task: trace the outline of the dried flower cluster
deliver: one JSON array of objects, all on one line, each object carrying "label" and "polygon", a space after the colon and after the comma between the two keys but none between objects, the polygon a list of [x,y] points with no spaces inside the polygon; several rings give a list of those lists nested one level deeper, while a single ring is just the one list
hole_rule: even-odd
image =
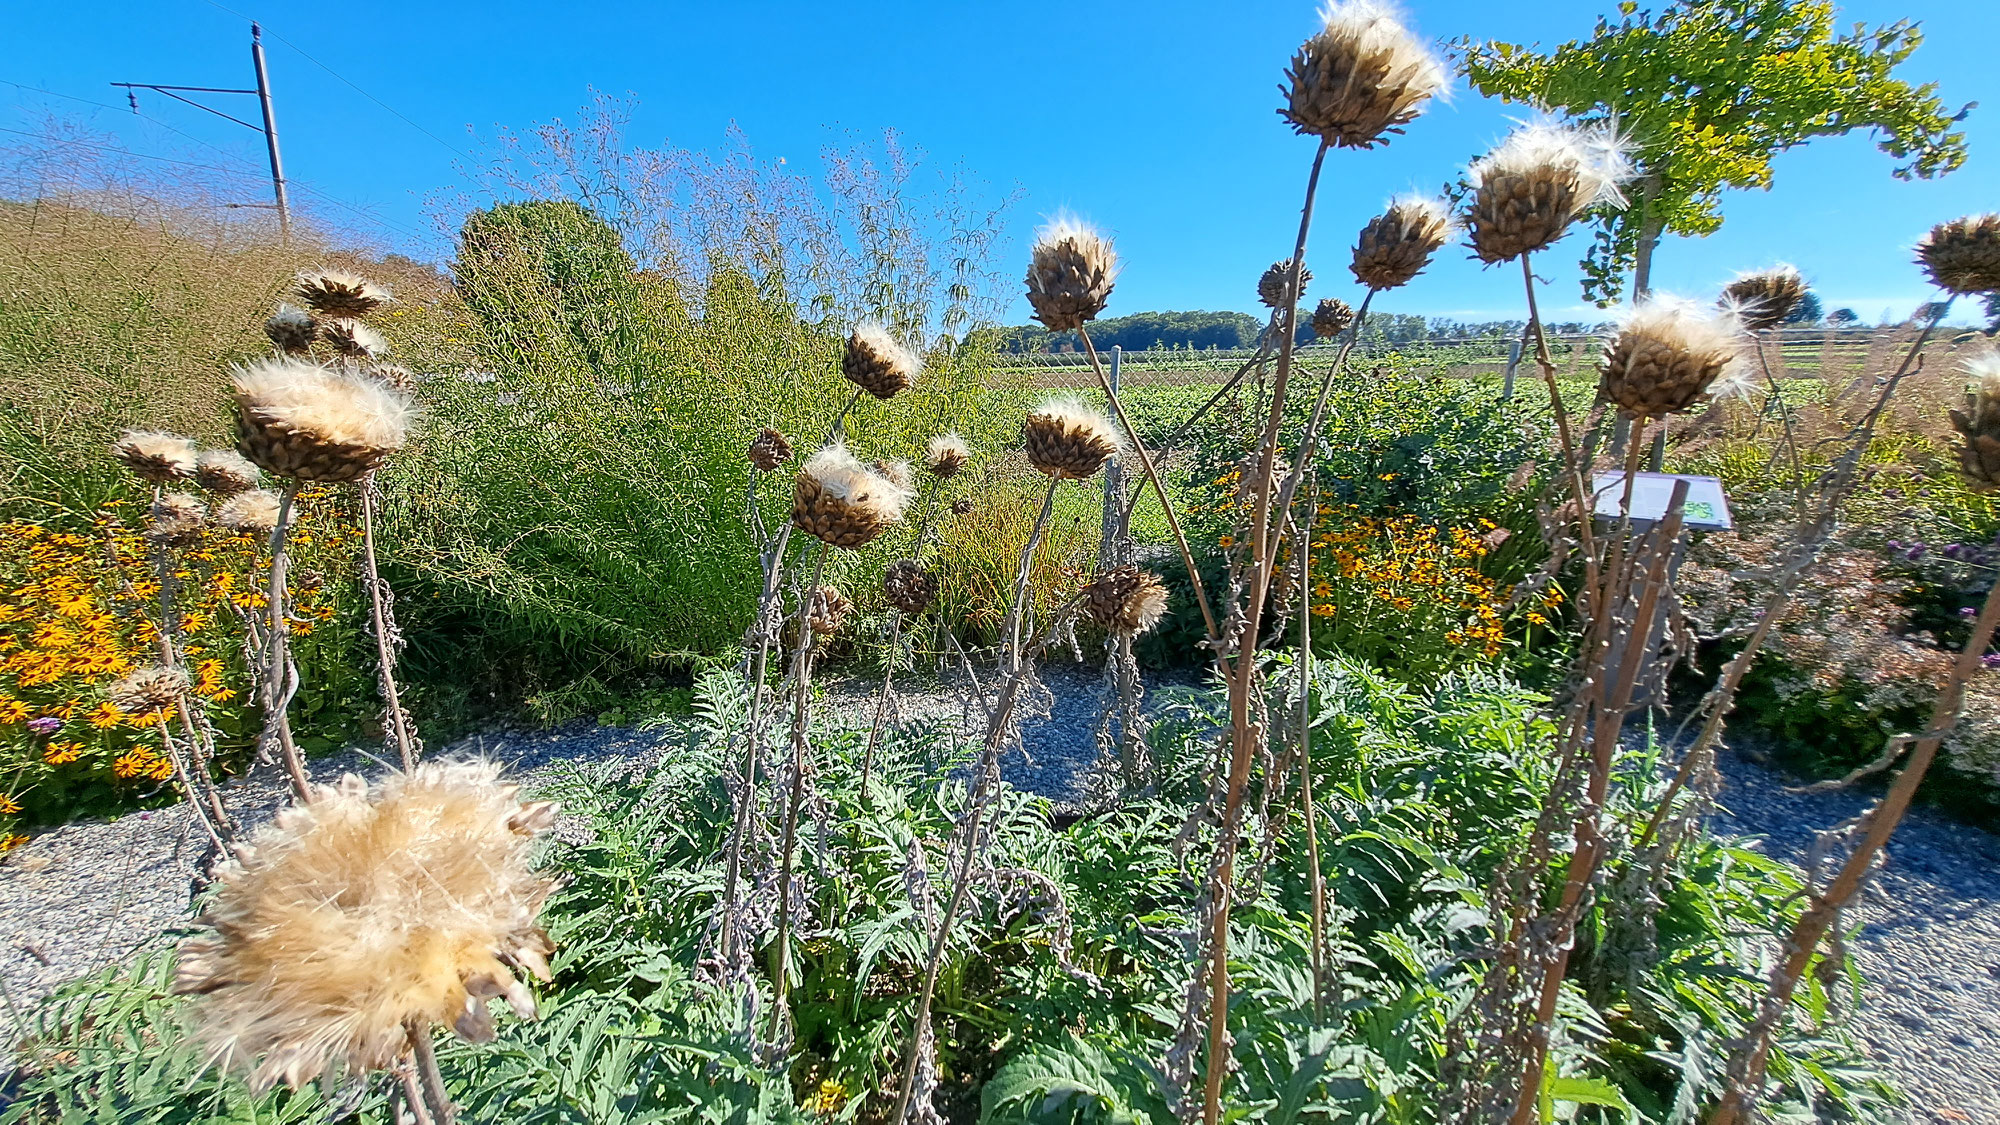
[{"label": "dried flower cluster", "polygon": [[207,510],[197,498],[189,494],[168,492],[160,495],[151,505],[146,530],[148,539],[158,544],[169,546],[184,546],[198,539],[207,523]]},{"label": "dried flower cluster", "polygon": [[1326,298],[1319,301],[1313,313],[1310,323],[1315,337],[1322,340],[1332,340],[1351,325],[1354,319],[1354,310],[1343,301],[1336,298]]},{"label": "dried flower cluster", "polygon": [[2000,487],[2000,354],[1990,353],[1967,360],[1963,365],[1972,382],[1964,410],[1951,410],[1950,417],[1953,427],[1963,440],[1958,449],[1960,469],[1969,487],[1985,493]]},{"label": "dried flower cluster", "polygon": [[1433,254],[1453,235],[1454,226],[1450,209],[1443,200],[1410,195],[1393,201],[1385,211],[1365,225],[1354,249],[1351,269],[1357,281],[1370,289],[1385,290],[1407,285],[1428,265]]},{"label": "dried flower cluster", "polygon": [[1098,574],[1084,589],[1086,612],[1099,626],[1115,634],[1134,635],[1151,630],[1164,615],[1167,607],[1167,591],[1158,576],[1129,565],[1114,568]]},{"label": "dried flower cluster", "polygon": [[852,602],[834,586],[818,585],[811,593],[807,614],[807,624],[813,634],[823,637],[832,635],[838,631],[852,608]]},{"label": "dried flower cluster", "polygon": [[1337,0],[1325,9],[1323,29],[1299,48],[1286,72],[1288,84],[1279,87],[1287,102],[1278,112],[1300,133],[1317,136],[1333,147],[1366,148],[1376,145],[1417,117],[1428,100],[1443,90],[1447,80],[1444,66],[1434,53],[1415,38],[1387,6],[1368,0]]},{"label": "dried flower cluster", "polygon": [[1607,127],[1587,128],[1538,122],[1516,129],[1497,148],[1471,165],[1468,176],[1473,196],[1464,217],[1476,256],[1486,264],[1507,261],[1550,245],[1565,234],[1571,222],[1586,209],[1601,203],[1622,204],[1619,184],[1631,174],[1625,142]]},{"label": "dried flower cluster", "polygon": [[1764,270],[1743,274],[1724,287],[1722,304],[1724,308],[1735,313],[1746,331],[1758,332],[1777,327],[1785,322],[1806,295],[1807,285],[1794,266],[1780,265]]},{"label": "dried flower cluster", "polygon": [[160,431],[128,430],[111,446],[112,454],[140,479],[156,485],[193,477],[197,469],[198,456],[194,443],[185,437]]},{"label": "dried flower cluster", "polygon": [[2000,293],[2000,212],[1963,217],[1936,225],[1919,243],[1916,253],[1919,263],[1939,287],[1953,294]]},{"label": "dried flower cluster", "polygon": [[1027,297],[1036,319],[1052,332],[1075,331],[1101,314],[1112,292],[1118,270],[1117,258],[1109,239],[1073,217],[1063,215],[1038,231],[1026,277]]},{"label": "dried flower cluster", "polygon": [[924,613],[935,600],[938,592],[938,581],[915,559],[905,558],[892,563],[884,572],[883,585],[885,596],[890,605],[902,612],[913,616]]},{"label": "dried flower cluster", "polygon": [[1037,469],[1054,478],[1082,480],[1094,475],[1110,458],[1118,453],[1122,444],[1113,423],[1100,412],[1075,399],[1057,399],[1045,402],[1030,411],[1024,422],[1023,434],[1027,457]]},{"label": "dried flower cluster", "polygon": [[321,482],[352,482],[373,471],[402,447],[415,412],[410,399],[375,379],[289,358],[253,360],[232,370],[237,409],[238,449],[253,462],[275,476]]},{"label": "dried flower cluster", "polygon": [[909,489],[865,467],[839,443],[822,449],[804,464],[795,481],[792,521],[797,528],[834,547],[853,549],[869,543],[899,521],[912,494]]},{"label": "dried flower cluster", "polygon": [[782,432],[774,428],[764,427],[750,444],[747,454],[749,460],[760,472],[773,472],[783,463],[791,458],[793,451],[792,445]]},{"label": "dried flower cluster", "polygon": [[1617,334],[1606,347],[1601,366],[1601,393],[1627,415],[1638,418],[1657,417],[1681,411],[1705,399],[1733,372],[1743,343],[1738,323],[1731,312],[1706,313],[1683,299],[1651,294],[1625,312]]},{"label": "dried flower cluster", "polygon": [[864,322],[855,326],[848,337],[842,359],[842,373],[846,379],[877,399],[886,401],[912,385],[920,372],[920,361],[880,323]]},{"label": "dried flower cluster", "polygon": [[1300,265],[1297,280],[1297,294],[1293,290],[1293,262],[1288,259],[1271,264],[1261,275],[1257,287],[1258,299],[1266,306],[1273,309],[1284,308],[1303,296],[1304,287],[1312,278],[1311,270]]},{"label": "dried flower cluster", "polygon": [[932,474],[941,479],[949,479],[959,473],[970,462],[970,451],[962,438],[953,431],[931,437],[927,445],[924,458],[925,466]]}]

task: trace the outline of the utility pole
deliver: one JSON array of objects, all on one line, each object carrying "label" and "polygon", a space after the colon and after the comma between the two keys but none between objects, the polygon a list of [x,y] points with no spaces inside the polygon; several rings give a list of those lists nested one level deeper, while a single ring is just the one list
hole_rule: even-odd
[{"label": "utility pole", "polygon": [[[110,85],[126,89],[129,103],[134,113],[138,112],[136,89],[147,89],[204,110],[263,135],[267,145],[274,196],[274,204],[227,204],[233,207],[273,207],[277,212],[282,240],[289,241],[291,224],[287,190],[259,26],[253,22],[251,51],[256,81],[256,89],[204,87],[143,83],[115,82]],[[200,93],[257,96],[263,121],[261,127],[182,94]]]}]

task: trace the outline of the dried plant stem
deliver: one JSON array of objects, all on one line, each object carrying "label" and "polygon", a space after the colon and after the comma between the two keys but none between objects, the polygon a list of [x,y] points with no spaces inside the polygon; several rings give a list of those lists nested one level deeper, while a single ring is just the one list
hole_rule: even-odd
[{"label": "dried plant stem", "polygon": [[405,772],[415,768],[420,753],[406,712],[401,703],[395,677],[397,630],[388,601],[388,588],[379,573],[374,531],[375,477],[371,472],[359,485],[363,533],[363,554],[370,599],[371,617],[378,655],[378,683],[386,708],[389,729]]},{"label": "dried plant stem", "polygon": [[793,859],[809,761],[809,728],[812,666],[818,637],[809,624],[813,601],[821,582],[830,548],[821,542],[812,578],[802,592],[797,623],[799,638],[794,660],[790,784],[780,852],[780,873],[774,965],[774,998],[771,1037],[775,1042],[789,987]]},{"label": "dried plant stem", "polygon": [[1297,656],[1294,670],[1299,682],[1298,715],[1298,745],[1301,797],[1308,847],[1311,943],[1311,965],[1314,983],[1313,1006],[1315,1023],[1324,1020],[1323,1004],[1327,995],[1324,874],[1321,867],[1311,760],[1313,665],[1311,621],[1313,607],[1310,564],[1311,528],[1317,516],[1318,491],[1316,483],[1308,501],[1310,516],[1305,526],[1298,570],[1300,588]]},{"label": "dried plant stem", "polygon": [[1228,926],[1232,897],[1233,861],[1250,771],[1266,733],[1251,717],[1258,672],[1258,636],[1276,544],[1270,533],[1278,437],[1282,423],[1295,339],[1296,308],[1317,187],[1329,146],[1323,139],[1314,154],[1294,247],[1268,415],[1264,427],[1253,485],[1254,509],[1250,531],[1252,569],[1248,579],[1237,652],[1229,687],[1231,755],[1222,822],[1216,839],[1220,855],[1213,892],[1215,913],[1211,932],[1208,998],[1209,1011],[1203,1117],[1206,1125],[1219,1125],[1222,1089],[1229,1068],[1228,1001]]},{"label": "dried plant stem", "polygon": [[405,1022],[405,1028],[412,1051],[413,1068],[423,1103],[435,1125],[455,1125],[456,1116],[454,1107],[445,1088],[434,1050],[429,1025],[418,1018]]},{"label": "dried plant stem", "polygon": [[[1141,464],[1144,473],[1160,503],[1169,528],[1190,578],[1192,588],[1211,644],[1219,642],[1220,634],[1215,616],[1175,509],[1150,453],[1126,412],[1119,396],[1109,379],[1086,326],[1079,326],[1077,331],[1102,389]],[[1121,542],[1127,537],[1132,506],[1126,504],[1117,525],[1117,537]]]},{"label": "dried plant stem", "polygon": [[1729,1061],[1729,1086],[1708,1125],[1733,1125],[1754,1109],[1774,1034],[1823,937],[1867,879],[1885,845],[1900,824],[1941,745],[1958,720],[1967,682],[1978,672],[2000,619],[2000,580],[1991,587],[1967,641],[1959,653],[1952,674],[1939,695],[1925,731],[1913,746],[1907,763],[1881,801],[1861,818],[1866,827],[1861,840],[1825,889],[1810,893],[1807,907],[1793,927],[1782,948],[1783,961],[1772,971],[1768,992],[1744,1045]]},{"label": "dried plant stem", "polygon": [[[164,721],[161,725],[163,748],[167,750],[181,780],[182,787],[195,814],[218,847],[234,835],[234,827],[224,807],[210,770],[212,754],[212,734],[204,723],[198,723],[188,694],[183,693],[174,707],[185,735],[189,760],[185,765],[174,754],[174,746]],[[152,553],[158,587],[159,647],[162,665],[173,670],[183,667],[178,640],[178,623],[173,598],[176,582],[173,563],[165,546],[156,546]],[[154,493],[156,503],[164,488],[156,486]]]},{"label": "dried plant stem", "polygon": [[265,726],[261,739],[267,746],[275,743],[298,802],[311,801],[310,784],[302,756],[293,739],[288,716],[289,703],[298,683],[289,650],[287,535],[300,484],[293,480],[282,490],[277,521],[271,535],[268,591],[268,631],[265,670]]},{"label": "dried plant stem", "polygon": [[902,611],[893,608],[883,679],[862,760],[860,778],[860,801],[865,808],[869,802],[868,788],[874,754],[880,742],[880,734],[893,692],[893,679],[898,661],[904,615]]},{"label": "dried plant stem", "polygon": [[[1011,602],[1001,636],[1006,640],[1004,678],[989,714],[982,754],[968,797],[968,809],[956,840],[959,852],[951,893],[932,940],[906,1049],[891,1125],[902,1125],[908,1115],[924,1034],[928,1028],[937,979],[951,931],[968,890],[990,792],[998,779],[998,756],[1013,727],[1013,718],[1026,667],[1060,623],[1065,611],[1059,611],[1039,632],[1032,646],[1024,646],[1019,636],[1033,558],[1049,525],[1058,478],[1051,477],[1040,509],[1021,554]],[[1074,598],[1063,610],[1074,610]]]},{"label": "dried plant stem", "polygon": [[188,795],[189,805],[210,840],[211,845],[219,855],[225,850],[225,839],[222,828],[205,805],[191,773],[189,764],[173,737],[165,713],[161,711],[157,718],[157,725],[166,755],[176,774],[184,792]]},{"label": "dried plant stem", "polygon": [[1275,347],[1275,334],[1267,331],[1260,336],[1256,351],[1222,385],[1214,394],[1184,420],[1160,445],[1160,449],[1167,450],[1178,448],[1180,442],[1192,428],[1252,371],[1256,369],[1268,359]]},{"label": "dried plant stem", "polygon": [[[401,1090],[401,1100],[408,1108],[414,1125],[436,1125],[425,1105],[421,1086],[413,1064],[406,1062],[397,1069]],[[400,1125],[400,1115],[394,1115],[391,1121]]]}]

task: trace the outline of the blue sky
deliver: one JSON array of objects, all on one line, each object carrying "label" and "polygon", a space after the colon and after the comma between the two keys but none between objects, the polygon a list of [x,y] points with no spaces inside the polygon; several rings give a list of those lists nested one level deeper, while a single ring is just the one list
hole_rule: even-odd
[{"label": "blue sky", "polygon": [[[432,233],[426,198],[461,183],[456,167],[495,128],[572,115],[593,89],[639,98],[633,140],[714,148],[733,121],[763,156],[810,163],[821,146],[894,128],[938,163],[964,168],[997,196],[1019,189],[1001,264],[1011,278],[1039,219],[1068,207],[1115,235],[1127,265],[1110,310],[1253,308],[1255,276],[1288,250],[1311,142],[1293,136],[1274,113],[1283,64],[1317,22],[1310,0],[1122,3],[587,3],[261,4],[245,0],[150,0],[142,3],[11,4],[0,55],[0,128],[38,133],[51,114],[115,137],[125,149],[179,160],[234,161],[254,178],[264,161],[259,135],[157,95],[142,95],[143,118],[126,111],[113,80],[228,86],[250,85],[245,17],[264,22],[288,173],[311,204],[390,247],[434,259],[448,252]],[[1779,158],[1774,191],[1731,194],[1718,235],[1663,245],[1656,281],[1664,289],[1705,294],[1737,270],[1786,259],[1803,268],[1831,307],[1902,316],[1928,295],[1907,248],[1935,220],[2000,207],[2000,4],[1987,0],[1859,0],[1842,6],[1843,22],[1923,21],[1928,40],[1905,67],[1911,78],[1939,82],[1946,103],[1983,102],[1966,124],[1972,155],[1963,169],[1938,181],[1902,183],[1889,176],[1892,161],[1861,135],[1818,141]],[[1501,135],[1518,112],[1461,89],[1382,151],[1334,156],[1320,199],[1318,295],[1332,295],[1352,233],[1393,193],[1439,185]],[[1584,34],[1613,0],[1540,0],[1536,4],[1409,0],[1403,6],[1418,33],[1443,40],[1465,35],[1550,44]],[[1521,313],[1517,278],[1450,253],[1386,309],[1482,319]],[[1575,234],[1544,262],[1550,315],[1583,315],[1573,264],[1586,239]],[[241,115],[255,115],[251,99],[219,99]],[[147,166],[168,177],[184,166],[151,160]]]}]

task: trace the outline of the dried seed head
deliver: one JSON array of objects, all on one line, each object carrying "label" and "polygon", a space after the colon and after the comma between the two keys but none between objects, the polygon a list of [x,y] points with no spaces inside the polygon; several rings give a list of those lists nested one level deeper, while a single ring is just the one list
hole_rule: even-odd
[{"label": "dried seed head", "polygon": [[1024,421],[1023,434],[1027,455],[1031,463],[1042,472],[1059,479],[1085,479],[1095,474],[1107,460],[1119,452],[1122,444],[1111,421],[1100,412],[1073,398],[1048,400],[1030,412]]},{"label": "dried seed head", "polygon": [[201,487],[217,495],[226,497],[257,488],[260,482],[259,469],[241,454],[227,450],[212,450],[201,453],[197,459],[194,478]]},{"label": "dried seed head", "polygon": [[141,479],[156,484],[192,477],[196,471],[198,459],[195,445],[190,439],[161,431],[126,430],[111,447],[111,453]]},{"label": "dried seed head", "polygon": [[[1287,307],[1289,298],[1294,296],[1292,292],[1292,261],[1288,259],[1271,264],[1260,277],[1257,288],[1259,300],[1268,307],[1275,309]],[[1313,276],[1311,270],[1302,265],[1299,270],[1297,299],[1302,299],[1304,287]]]},{"label": "dried seed head", "polygon": [[1725,309],[1735,313],[1745,330],[1755,333],[1782,325],[1806,295],[1807,287],[1800,273],[1790,265],[1780,264],[1769,269],[1743,274],[1725,286],[1720,304]]},{"label": "dried seed head", "polygon": [[851,601],[835,588],[828,585],[820,585],[813,590],[807,614],[807,623],[811,633],[822,637],[829,636],[838,631],[852,607]]},{"label": "dried seed head", "polygon": [[169,492],[158,497],[151,505],[145,535],[155,543],[170,546],[182,546],[193,542],[199,538],[207,522],[207,512],[199,500],[192,495]]},{"label": "dried seed head", "polygon": [[963,439],[954,431],[933,436],[927,445],[924,458],[925,466],[932,474],[942,479],[948,479],[956,475],[969,463],[970,455],[969,449]]},{"label": "dried seed head", "polygon": [[1311,321],[1312,331],[1317,339],[1332,340],[1353,323],[1354,311],[1345,302],[1335,298],[1327,298],[1320,301],[1314,311]]},{"label": "dried seed head", "polygon": [[1335,147],[1367,148],[1383,142],[1420,114],[1426,102],[1445,88],[1447,74],[1440,59],[1406,29],[1392,9],[1373,0],[1335,0],[1322,10],[1323,30],[1300,46],[1285,74],[1290,84],[1279,86],[1288,103],[1278,111],[1299,133],[1319,136]]},{"label": "dried seed head", "polygon": [[535,919],[553,884],[532,869],[533,838],[555,822],[552,803],[521,803],[515,786],[499,782],[499,765],[482,762],[434,762],[385,776],[374,788],[350,773],[335,786],[317,786],[312,801],[285,809],[218,871],[219,893],[202,918],[217,934],[182,943],[174,991],[199,995],[200,1036],[213,1059],[248,1070],[252,1088],[302,1084],[327,1071],[354,1072],[391,1066],[408,1050],[404,1024],[451,1026],[462,1038],[484,1042],[494,1035],[487,999],[502,996],[522,1019],[536,1015],[535,998],[517,972],[548,980],[552,944]]},{"label": "dried seed head", "polygon": [[759,471],[767,472],[773,471],[792,456],[793,449],[788,439],[776,428],[764,427],[750,444],[747,454],[749,460]]},{"label": "dried seed head", "polygon": [[106,688],[106,698],[116,706],[130,714],[145,714],[165,711],[176,706],[184,697],[189,688],[189,678],[180,670],[158,665],[141,667]]},{"label": "dried seed head", "polygon": [[886,600],[898,610],[914,616],[921,614],[933,603],[938,592],[938,582],[916,560],[905,558],[892,563],[884,573],[883,585]]},{"label": "dried seed head", "polygon": [[281,499],[275,492],[259,489],[239,493],[230,497],[217,506],[214,513],[215,522],[226,529],[240,533],[267,537],[277,527]]},{"label": "dried seed head", "polygon": [[295,281],[294,293],[307,307],[324,317],[343,318],[363,318],[394,299],[386,288],[359,276],[335,270],[311,270],[300,273]]},{"label": "dried seed head", "polygon": [[907,461],[879,459],[871,463],[872,471],[890,481],[907,492],[914,492],[915,480],[911,465]]},{"label": "dried seed head", "polygon": [[1627,142],[1608,127],[1584,127],[1538,122],[1518,127],[1498,147],[1472,164],[1468,176],[1473,192],[1466,218],[1475,255],[1486,264],[1507,261],[1551,244],[1563,236],[1571,222],[1587,208],[1600,203],[1623,206],[1619,185],[1632,174]]},{"label": "dried seed head", "polygon": [[1407,196],[1393,200],[1385,212],[1364,226],[1354,250],[1351,269],[1358,282],[1374,291],[1398,288],[1413,280],[1429,263],[1432,255],[1452,236],[1454,225],[1450,209],[1443,200],[1419,196]]},{"label": "dried seed head", "polygon": [[1971,382],[1965,411],[1950,411],[1951,424],[1964,440],[1958,450],[1961,472],[1968,487],[1979,492],[1991,492],[2000,489],[2000,353],[1988,353],[1964,361],[1963,367]]},{"label": "dried seed head", "polygon": [[1987,213],[1962,217],[1936,226],[1917,244],[1917,259],[1936,285],[1949,292],[1957,294],[2000,293],[2000,214]]},{"label": "dried seed head", "polygon": [[281,302],[274,313],[265,323],[266,334],[276,348],[285,354],[302,355],[308,353],[319,332],[319,325],[311,313],[290,304]]},{"label": "dried seed head", "polygon": [[1704,311],[1686,300],[1664,295],[1648,295],[1624,313],[1618,333],[1605,348],[1600,393],[1629,417],[1656,417],[1682,411],[1716,393],[1735,375],[1742,343],[1741,328],[1732,313]]},{"label": "dried seed head", "polygon": [[1157,576],[1130,566],[1122,566],[1099,573],[1085,588],[1085,608],[1092,620],[1108,631],[1121,634],[1138,634],[1152,629],[1163,616],[1167,605],[1167,593],[1164,585]]},{"label": "dried seed head", "polygon": [[408,368],[394,364],[372,364],[365,369],[366,374],[405,396],[414,396],[419,381],[418,376]]},{"label": "dried seed head", "polygon": [[894,338],[886,328],[878,323],[865,322],[855,325],[848,339],[842,361],[842,372],[845,378],[879,400],[887,400],[912,385],[920,371],[920,362],[913,353]]},{"label": "dried seed head", "polygon": [[852,549],[865,545],[900,520],[911,495],[909,490],[863,466],[839,443],[824,448],[807,461],[796,477],[792,518],[795,527],[833,546]]},{"label": "dried seed head", "polygon": [[1037,232],[1025,281],[1033,316],[1052,332],[1075,331],[1101,314],[1114,287],[1119,265],[1111,241],[1073,216],[1060,215]]},{"label": "dried seed head", "polygon": [[374,379],[287,358],[254,361],[233,369],[237,417],[238,449],[253,462],[276,476],[323,482],[353,481],[377,468],[402,446],[415,411],[408,398]]},{"label": "dried seed head", "polygon": [[977,509],[974,501],[969,498],[961,498],[953,502],[951,509],[954,515],[962,517],[970,515]]},{"label": "dried seed head", "polygon": [[326,321],[321,328],[321,336],[338,354],[357,359],[375,359],[389,350],[386,340],[376,331],[357,319],[337,318]]}]

